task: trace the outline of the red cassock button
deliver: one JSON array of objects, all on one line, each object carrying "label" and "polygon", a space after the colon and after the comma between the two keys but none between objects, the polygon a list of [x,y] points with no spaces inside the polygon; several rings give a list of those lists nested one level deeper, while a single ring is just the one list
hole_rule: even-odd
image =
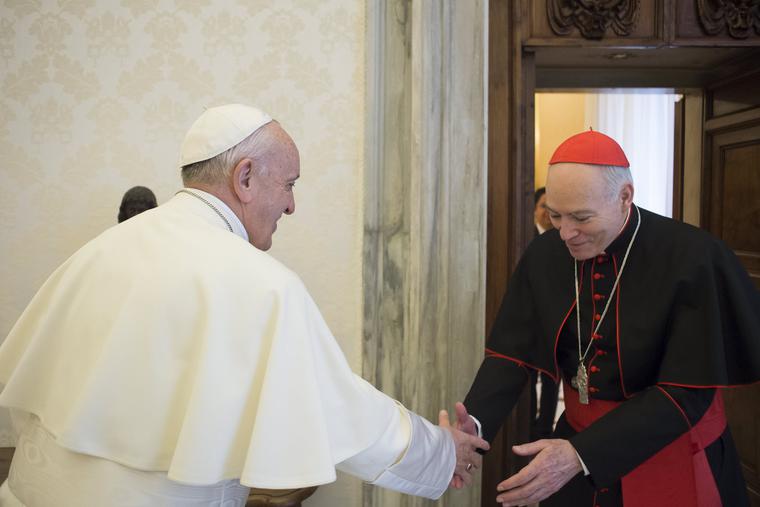
[{"label": "red cassock button", "polygon": [[594,317],[594,319],[598,321],[601,320],[601,314],[595,314]]},{"label": "red cassock button", "polygon": [[589,387],[589,392],[592,393],[596,393],[600,390],[594,387]]},{"label": "red cassock button", "polygon": [[594,275],[594,279],[596,280],[603,279],[604,277],[604,275],[600,273],[595,273]]},{"label": "red cassock button", "polygon": [[602,339],[602,335],[601,335],[597,333],[593,333],[592,335],[592,339],[597,340]]},{"label": "red cassock button", "polygon": [[599,301],[603,299],[604,299],[605,296],[601,294],[594,294],[593,298],[595,301]]},{"label": "red cassock button", "polygon": [[602,255],[598,255],[600,256],[597,256],[596,260],[598,263],[602,263],[606,262],[607,259],[606,256]]},{"label": "red cassock button", "polygon": [[601,350],[597,350],[596,353],[597,356],[603,356],[607,354],[605,351]]},{"label": "red cassock button", "polygon": [[601,371],[599,370],[601,369],[597,367],[592,365],[590,369],[591,372],[594,373]]}]

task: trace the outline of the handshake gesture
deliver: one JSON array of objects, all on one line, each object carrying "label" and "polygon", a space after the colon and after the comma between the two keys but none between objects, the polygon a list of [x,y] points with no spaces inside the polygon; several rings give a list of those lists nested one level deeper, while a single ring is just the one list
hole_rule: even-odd
[{"label": "handshake gesture", "polygon": [[[534,459],[519,472],[498,484],[496,501],[504,507],[510,507],[536,503],[550,496],[561,488],[574,476],[582,470],[582,465],[572,445],[567,439],[544,439],[512,447],[513,451],[520,456],[536,455]],[[473,471],[481,466],[482,460],[476,449],[489,450],[489,444],[477,436],[478,428],[462,403],[456,403],[455,408],[457,419],[456,428],[450,427],[447,411],[442,410],[439,415],[439,425],[450,430],[456,446],[457,461],[453,478],[449,486],[458,489],[471,484]]]},{"label": "handshake gesture", "polygon": [[457,419],[456,427],[451,426],[447,410],[441,410],[439,414],[439,426],[446,429],[450,432],[455,445],[456,455],[456,464],[453,477],[449,486],[458,489],[471,485],[474,472],[482,466],[482,457],[476,450],[481,449],[486,451],[490,448],[489,443],[477,436],[477,429],[475,423],[469,416],[463,404],[458,402],[455,407]]}]

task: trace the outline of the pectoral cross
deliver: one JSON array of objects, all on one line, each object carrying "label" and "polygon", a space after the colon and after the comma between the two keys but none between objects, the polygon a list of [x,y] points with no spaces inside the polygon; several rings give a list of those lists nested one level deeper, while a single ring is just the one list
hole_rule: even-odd
[{"label": "pectoral cross", "polygon": [[576,376],[571,379],[571,383],[572,387],[578,390],[579,394],[579,400],[581,404],[589,404],[588,391],[588,377],[586,369],[584,364],[581,361],[578,367]]}]

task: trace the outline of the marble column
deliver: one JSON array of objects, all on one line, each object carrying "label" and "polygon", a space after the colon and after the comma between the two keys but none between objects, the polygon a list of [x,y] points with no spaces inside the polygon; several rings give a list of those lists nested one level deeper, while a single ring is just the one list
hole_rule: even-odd
[{"label": "marble column", "polygon": [[[487,2],[483,0],[367,0],[367,101],[364,245],[364,310],[362,360],[363,376],[413,410],[436,422],[439,408],[453,409],[453,404],[464,397],[483,356],[484,341],[486,232],[486,87]],[[365,485],[364,506],[425,506],[432,503]],[[466,490],[447,493],[438,506],[479,505],[480,491],[477,485]]]}]

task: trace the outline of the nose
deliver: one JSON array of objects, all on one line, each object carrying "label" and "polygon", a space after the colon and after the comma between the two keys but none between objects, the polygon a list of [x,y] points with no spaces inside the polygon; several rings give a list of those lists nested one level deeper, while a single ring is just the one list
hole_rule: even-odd
[{"label": "nose", "polygon": [[295,199],[293,194],[291,194],[290,199],[290,201],[288,205],[284,211],[284,213],[288,215],[292,215],[295,211]]},{"label": "nose", "polygon": [[578,228],[573,227],[568,223],[561,223],[564,221],[560,221],[557,225],[557,229],[559,230],[560,236],[563,241],[567,241],[575,237],[579,234]]}]

